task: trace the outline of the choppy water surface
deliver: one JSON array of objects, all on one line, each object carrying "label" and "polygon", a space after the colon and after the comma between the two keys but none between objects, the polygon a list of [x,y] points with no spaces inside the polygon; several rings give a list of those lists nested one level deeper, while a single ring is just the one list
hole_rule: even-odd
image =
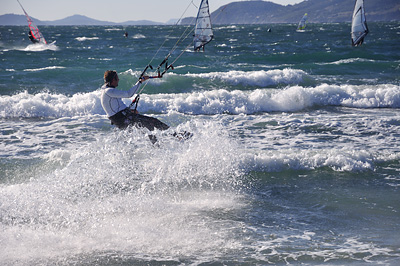
[{"label": "choppy water surface", "polygon": [[[129,89],[167,37],[167,41],[151,64],[157,66],[185,29],[180,26],[96,27],[40,27],[51,46],[29,45],[25,27],[0,27],[0,231],[0,265],[67,265],[76,264],[117,265],[126,264],[173,265],[269,265],[397,265],[400,261],[400,172],[400,110],[400,23],[369,23],[370,33],[361,47],[351,48],[349,24],[313,24],[303,33],[295,33],[296,25],[215,26],[214,39],[202,53],[185,52],[163,79],[149,81],[141,96],[139,111],[156,117],[170,125],[170,132],[155,132],[160,141],[155,146],[149,142],[145,131],[134,129],[122,133],[111,126],[100,104],[102,76],[106,69],[117,69],[121,80],[120,89]],[[182,130],[193,132],[193,138],[182,142],[168,134]],[[171,63],[191,40],[187,40],[170,56]],[[126,29],[130,38],[122,37]]]}]

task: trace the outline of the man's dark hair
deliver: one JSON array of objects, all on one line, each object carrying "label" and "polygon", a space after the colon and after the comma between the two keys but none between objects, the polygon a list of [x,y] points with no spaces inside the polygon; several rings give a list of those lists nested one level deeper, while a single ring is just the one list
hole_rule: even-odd
[{"label": "man's dark hair", "polygon": [[113,81],[117,74],[118,73],[114,70],[107,70],[106,72],[105,70],[104,77],[104,82],[108,85],[110,85],[112,81]]}]

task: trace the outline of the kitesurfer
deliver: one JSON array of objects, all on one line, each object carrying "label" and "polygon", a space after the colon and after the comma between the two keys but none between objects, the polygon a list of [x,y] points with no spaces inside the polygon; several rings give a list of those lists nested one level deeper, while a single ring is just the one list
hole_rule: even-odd
[{"label": "kitesurfer", "polygon": [[[107,70],[104,74],[104,80],[105,84],[102,87],[101,104],[112,124],[116,126],[120,129],[125,129],[130,126],[134,126],[140,128],[146,128],[151,131],[157,129],[163,131],[169,129],[168,125],[155,118],[138,114],[138,110],[132,110],[123,103],[122,98],[129,98],[139,91],[142,82],[150,78],[149,76],[142,76],[136,84],[132,88],[127,91],[123,91],[116,89],[119,83],[119,78],[117,72],[113,70]],[[189,139],[192,135],[192,133],[184,131],[179,133],[173,133],[172,135],[180,140]],[[153,145],[158,139],[153,135],[148,135]]]},{"label": "kitesurfer", "polygon": [[122,98],[130,98],[139,90],[141,83],[150,78],[146,76],[141,77],[137,83],[132,88],[127,91],[118,90],[117,87],[119,83],[119,78],[117,72],[113,70],[107,70],[104,74],[104,81],[105,83],[102,87],[101,104],[112,124],[116,126],[120,129],[125,129],[129,126],[143,127],[153,131],[154,129],[167,130],[169,126],[155,118],[147,116],[141,115],[135,110],[132,110],[123,103]]}]

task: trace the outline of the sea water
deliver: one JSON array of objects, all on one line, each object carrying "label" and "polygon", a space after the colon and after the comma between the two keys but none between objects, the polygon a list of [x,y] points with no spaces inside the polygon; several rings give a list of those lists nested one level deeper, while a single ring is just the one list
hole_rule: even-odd
[{"label": "sea water", "polygon": [[[214,40],[206,46],[204,52],[192,52],[191,39],[178,40],[186,28],[182,26],[42,26],[41,30],[50,45],[33,45],[27,38],[27,27],[0,27],[0,265],[252,265],[398,265],[400,261],[400,23],[369,23],[370,32],[361,47],[351,47],[349,23],[308,25],[306,32],[296,33],[296,24],[214,26]],[[121,90],[126,90],[135,83],[146,65],[151,63],[155,69],[170,51],[169,63],[175,66],[161,78],[149,81],[141,94],[138,110],[143,114],[156,117],[172,127],[166,132],[154,132],[159,141],[153,146],[144,129],[118,130],[111,125],[101,106],[100,99],[104,70],[114,69],[119,73]],[[174,131],[190,131],[194,136],[184,142],[171,136]],[[124,99],[128,106],[133,99]]]}]

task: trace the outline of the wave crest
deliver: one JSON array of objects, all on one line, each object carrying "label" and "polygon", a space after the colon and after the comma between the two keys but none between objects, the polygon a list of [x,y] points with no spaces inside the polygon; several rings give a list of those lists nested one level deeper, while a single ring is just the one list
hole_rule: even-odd
[{"label": "wave crest", "polygon": [[219,79],[232,85],[244,85],[264,87],[281,84],[297,84],[303,82],[303,76],[307,75],[305,71],[286,68],[282,70],[273,70],[263,71],[265,70],[247,72],[245,71],[214,72],[209,73],[197,74],[187,74],[187,76],[194,77],[198,77],[210,79]]},{"label": "wave crest", "polygon": [[[274,112],[278,111],[289,112],[294,112],[317,106],[340,106],[356,108],[400,108],[400,86],[388,84],[378,85],[362,85],[358,86],[346,85],[333,85],[324,84],[314,87],[291,86],[284,89],[258,89],[251,91],[242,91],[238,90],[230,91],[224,89],[176,94],[143,94],[138,109],[143,113],[167,113],[173,111],[181,113],[198,115],[203,114],[209,115],[229,113],[234,114],[252,114],[262,112]],[[44,92],[30,95],[27,91],[11,96],[0,96],[0,117],[49,117],[80,116],[89,114],[96,115],[104,115],[100,100],[101,90],[87,93],[79,93],[69,96]],[[131,103],[131,99],[123,99],[127,106]]]}]

